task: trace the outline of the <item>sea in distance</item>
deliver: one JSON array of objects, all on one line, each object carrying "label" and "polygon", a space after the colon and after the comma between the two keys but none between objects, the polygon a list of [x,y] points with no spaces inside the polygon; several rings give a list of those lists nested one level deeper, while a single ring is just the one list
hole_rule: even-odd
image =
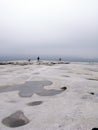
[{"label": "sea in distance", "polygon": [[7,61],[11,61],[22,60],[26,60],[31,59],[32,60],[36,60],[38,56],[41,58],[39,59],[42,60],[47,60],[58,61],[60,57],[62,61],[76,62],[98,62],[98,58],[83,58],[71,57],[61,56],[63,57],[57,56],[39,56],[40,55],[36,56],[0,56],[0,62]]}]

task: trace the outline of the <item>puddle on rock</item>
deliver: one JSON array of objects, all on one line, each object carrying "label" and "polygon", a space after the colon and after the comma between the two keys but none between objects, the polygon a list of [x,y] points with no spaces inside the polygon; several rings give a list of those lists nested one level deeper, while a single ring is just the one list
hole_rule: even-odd
[{"label": "puddle on rock", "polygon": [[98,79],[92,78],[88,78],[88,80],[91,80],[98,81]]},{"label": "puddle on rock", "polygon": [[62,77],[71,77],[67,75],[66,75],[62,75]]},{"label": "puddle on rock", "polygon": [[30,122],[28,118],[26,117],[22,111],[18,111],[14,113],[2,120],[2,123],[8,127],[15,128],[13,127],[18,127],[28,124]]},{"label": "puddle on rock", "polygon": [[44,86],[47,86],[52,84],[52,82],[50,81],[31,81],[24,83],[24,84],[12,86],[6,86],[0,87],[0,93],[12,91],[19,91],[19,96],[24,97],[30,97],[35,93],[40,96],[53,96],[57,94],[61,94],[59,93],[63,92],[63,90],[49,89],[49,90],[44,88]]},{"label": "puddle on rock", "polygon": [[28,106],[34,106],[39,105],[43,103],[42,101],[35,101],[33,102],[27,103]]}]

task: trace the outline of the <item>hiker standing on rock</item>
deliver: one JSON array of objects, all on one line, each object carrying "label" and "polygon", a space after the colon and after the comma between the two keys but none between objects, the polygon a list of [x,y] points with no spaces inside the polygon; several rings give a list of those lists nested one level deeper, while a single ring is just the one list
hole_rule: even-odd
[{"label": "hiker standing on rock", "polygon": [[60,61],[63,59],[59,58],[59,62]]},{"label": "hiker standing on rock", "polygon": [[40,58],[38,55],[37,60],[39,63]]}]

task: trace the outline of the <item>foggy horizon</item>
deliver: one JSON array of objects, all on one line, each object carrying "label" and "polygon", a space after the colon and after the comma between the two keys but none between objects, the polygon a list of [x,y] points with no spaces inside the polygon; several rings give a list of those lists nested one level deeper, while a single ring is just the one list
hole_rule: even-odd
[{"label": "foggy horizon", "polygon": [[98,59],[98,36],[97,38],[98,30],[98,11],[97,6],[98,4],[98,0],[46,0],[48,1],[42,0],[38,0],[34,1],[30,0],[1,0],[0,3],[0,53],[0,57],[34,57],[38,56],[51,57],[70,57],[74,58],[93,59]]}]

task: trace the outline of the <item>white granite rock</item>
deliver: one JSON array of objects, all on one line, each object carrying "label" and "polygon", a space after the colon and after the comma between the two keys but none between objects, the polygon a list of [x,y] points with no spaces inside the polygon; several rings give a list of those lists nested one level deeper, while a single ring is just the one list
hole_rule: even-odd
[{"label": "white granite rock", "polygon": [[[19,94],[19,90],[12,91],[0,92],[0,130],[8,130],[12,129],[23,130],[91,130],[94,128],[98,128],[98,63],[90,63],[82,62],[66,64],[58,64],[58,62],[53,62],[56,64],[54,64],[49,61],[45,62],[46,61],[41,61],[39,65],[36,61],[35,61],[30,64],[29,63],[24,65],[23,66],[24,62],[21,61],[21,64],[14,64],[0,65],[0,88],[7,86],[14,87],[18,85],[22,86],[25,82],[42,81],[49,81],[53,83],[54,84],[44,86],[44,89],[48,91],[49,90],[58,90],[63,91],[62,92],[52,96],[51,95],[45,96],[41,96],[36,93],[29,97],[21,97]],[[8,127],[2,123],[2,120],[8,117],[18,111],[22,111],[26,117],[29,121],[29,123],[25,125],[19,126],[21,127],[12,128]],[[66,86],[65,90],[60,89]],[[40,103],[37,105],[36,101]]]}]

